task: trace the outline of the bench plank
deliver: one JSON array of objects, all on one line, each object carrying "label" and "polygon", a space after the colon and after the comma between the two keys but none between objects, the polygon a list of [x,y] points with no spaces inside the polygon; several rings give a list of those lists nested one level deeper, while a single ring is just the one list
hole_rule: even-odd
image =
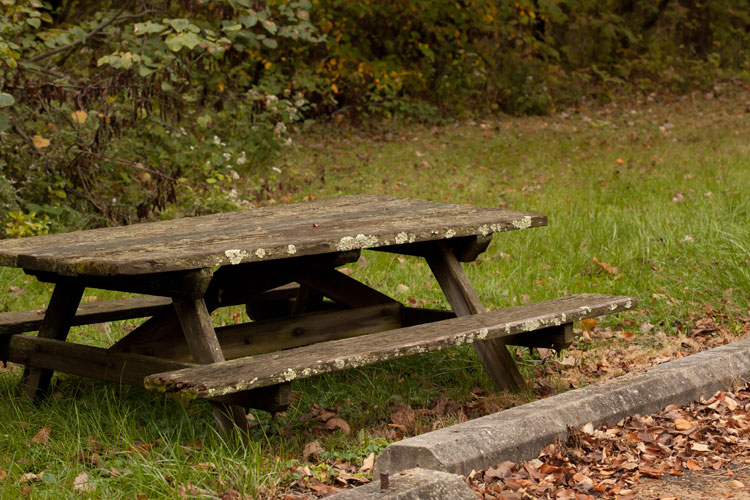
[{"label": "bench plank", "polygon": [[628,297],[593,294],[582,294],[543,302],[388,331],[364,336],[326,342],[288,350],[151,375],[145,378],[145,387],[166,392],[178,392],[187,398],[220,396],[243,390],[271,385],[348,368],[358,367],[396,358],[438,350],[477,341],[503,337],[630,309],[636,305],[636,299]]},{"label": "bench plank", "polygon": [[[72,326],[76,326],[151,316],[163,310],[171,305],[171,299],[163,297],[135,297],[126,299],[88,303],[84,303],[79,306],[75,317],[72,322]],[[35,309],[23,311],[0,313],[0,335],[5,335],[35,331],[39,331],[46,309]]]},{"label": "bench plank", "polygon": [[[28,366],[118,383],[142,387],[145,376],[169,370],[175,370],[191,366],[193,364],[137,354],[109,351],[103,348],[28,335],[16,334],[0,338],[0,361],[7,361],[24,364]],[[273,412],[282,410],[289,405],[290,396],[286,388],[279,391],[271,387],[267,387],[245,393],[241,392],[223,396],[217,400],[225,403],[236,404]]]},{"label": "bench plank", "polygon": [[283,205],[211,215],[68,233],[0,241],[0,265],[69,276],[89,275],[94,276],[133,275],[179,271],[251,262],[257,262],[328,253],[455,238],[485,236],[499,232],[547,225],[547,217],[540,214],[438,203],[386,196],[356,195],[304,203]]}]

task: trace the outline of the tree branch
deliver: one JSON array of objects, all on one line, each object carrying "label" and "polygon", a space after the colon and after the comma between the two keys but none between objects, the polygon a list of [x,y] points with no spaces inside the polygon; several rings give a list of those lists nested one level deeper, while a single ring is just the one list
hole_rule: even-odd
[{"label": "tree branch", "polygon": [[57,48],[30,58],[29,61],[34,62],[42,60],[80,45],[83,45],[86,41],[104,28],[108,26],[120,18],[121,14],[129,7],[133,0],[128,0],[123,5],[119,11],[112,18],[103,21],[83,37],[83,39],[68,45]]}]

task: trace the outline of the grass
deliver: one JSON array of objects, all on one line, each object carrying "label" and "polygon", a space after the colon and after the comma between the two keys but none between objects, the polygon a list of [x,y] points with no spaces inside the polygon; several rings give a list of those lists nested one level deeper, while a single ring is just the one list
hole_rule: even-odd
[{"label": "grass", "polygon": [[[494,308],[553,298],[567,293],[596,292],[638,296],[639,311],[601,320],[599,326],[636,332],[632,342],[582,335],[571,352],[576,368],[520,352],[519,366],[531,382],[547,376],[556,391],[591,381],[576,374],[587,363],[627,355],[651,359],[678,338],[688,342],[693,320],[710,313],[731,336],[745,335],[750,297],[750,117],[745,110],[750,93],[727,86],[723,95],[711,100],[696,96],[660,101],[622,102],[590,109],[571,110],[548,117],[522,118],[499,117],[432,128],[397,123],[382,124],[368,131],[323,125],[304,137],[277,164],[286,185],[301,186],[292,197],[327,197],[355,193],[376,193],[546,213],[549,227],[496,235],[489,250],[465,269],[486,306]],[[96,491],[74,491],[79,497],[133,498],[218,497],[280,497],[300,477],[331,483],[341,462],[357,467],[368,454],[380,451],[390,440],[454,423],[478,401],[476,394],[489,395],[492,387],[470,349],[462,348],[306,380],[294,385],[295,404],[282,415],[255,414],[254,442],[244,449],[216,434],[205,404],[195,403],[187,407],[143,390],[58,375],[52,399],[35,407],[16,394],[21,371],[13,366],[0,372],[0,498],[59,498],[73,495],[74,479],[85,471]],[[352,275],[402,301],[434,307],[448,307],[426,267],[415,258],[364,252],[364,259],[349,265]],[[51,289],[14,270],[0,269],[0,308],[7,310],[44,306]],[[122,322],[109,326],[76,328],[71,337],[95,345],[108,345],[135,323]],[[428,409],[448,400],[450,412],[418,416],[403,430],[393,423],[394,402],[419,411]],[[351,425],[351,434],[324,429],[316,413],[326,407]],[[532,391],[522,396],[491,395],[477,412],[516,404],[538,396]],[[316,459],[302,459],[304,446],[317,439],[324,450]],[[123,295],[94,289],[86,295],[107,299]],[[609,274],[593,261],[593,257],[618,269]],[[238,309],[223,313],[216,321],[229,321]],[[643,323],[655,326],[649,334],[639,330]]]}]

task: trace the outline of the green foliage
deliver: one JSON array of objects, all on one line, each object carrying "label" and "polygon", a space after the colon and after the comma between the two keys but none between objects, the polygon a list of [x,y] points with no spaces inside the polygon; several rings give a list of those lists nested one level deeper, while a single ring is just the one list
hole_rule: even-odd
[{"label": "green foliage", "polygon": [[6,158],[3,169],[11,188],[17,192],[26,214],[32,211],[48,216],[57,229],[122,222],[170,213],[178,192],[185,193],[183,208],[192,212],[238,208],[240,200],[231,200],[229,185],[237,182],[258,183],[259,168],[290,143],[289,128],[302,120],[310,105],[304,93],[295,87],[276,65],[280,53],[300,44],[316,44],[322,41],[309,21],[309,2],[285,2],[266,6],[238,0],[206,3],[201,2],[131,1],[113,9],[74,2],[43,3],[35,0],[7,0],[0,4],[0,75],[3,81],[0,96],[0,157]]},{"label": "green foliage", "polygon": [[40,217],[34,212],[25,213],[18,211],[11,211],[7,213],[8,221],[5,226],[5,235],[12,238],[47,234],[49,231],[50,221],[46,215]]},{"label": "green foliage", "polygon": [[[521,0],[516,2],[481,0],[348,1],[336,0],[219,0],[203,1],[129,0],[115,5],[95,0],[3,0],[0,4],[0,157],[8,198],[21,204],[5,209],[47,215],[54,229],[127,222],[142,218],[230,209],[271,196],[281,183],[266,165],[290,145],[290,132],[310,119],[342,113],[362,117],[406,116],[435,124],[444,116],[499,110],[516,114],[544,114],[586,95],[604,98],[621,89],[651,92],[660,86],[679,91],[710,86],[717,76],[730,73],[750,79],[750,14],[743,1],[650,0]],[[232,193],[239,183],[251,188],[251,200],[239,200]]]}]

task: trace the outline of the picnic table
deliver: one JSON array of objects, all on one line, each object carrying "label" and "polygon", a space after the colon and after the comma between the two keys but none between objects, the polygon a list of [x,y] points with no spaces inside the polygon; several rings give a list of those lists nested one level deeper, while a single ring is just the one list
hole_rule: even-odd
[{"label": "picnic table", "polygon": [[[25,365],[21,388],[32,399],[45,395],[54,370],[211,401],[215,420],[223,430],[247,426],[246,410],[253,407],[276,412],[289,405],[291,380],[471,343],[498,389],[517,390],[526,385],[505,345],[565,348],[572,340],[572,322],[634,308],[634,298],[594,294],[574,295],[487,313],[459,263],[473,261],[487,248],[494,233],[545,226],[548,218],[539,214],[372,195],[359,195],[196,217],[0,241],[0,266],[17,267],[41,281],[55,284],[47,309],[0,313],[0,359]],[[362,249],[424,257],[453,311],[409,307],[336,269],[359,258]],[[71,326],[134,318],[149,318],[107,349],[66,341]],[[245,305],[250,323],[214,327],[210,312],[231,305]],[[102,302],[81,302],[82,294],[87,287],[143,294],[133,298]]]}]

